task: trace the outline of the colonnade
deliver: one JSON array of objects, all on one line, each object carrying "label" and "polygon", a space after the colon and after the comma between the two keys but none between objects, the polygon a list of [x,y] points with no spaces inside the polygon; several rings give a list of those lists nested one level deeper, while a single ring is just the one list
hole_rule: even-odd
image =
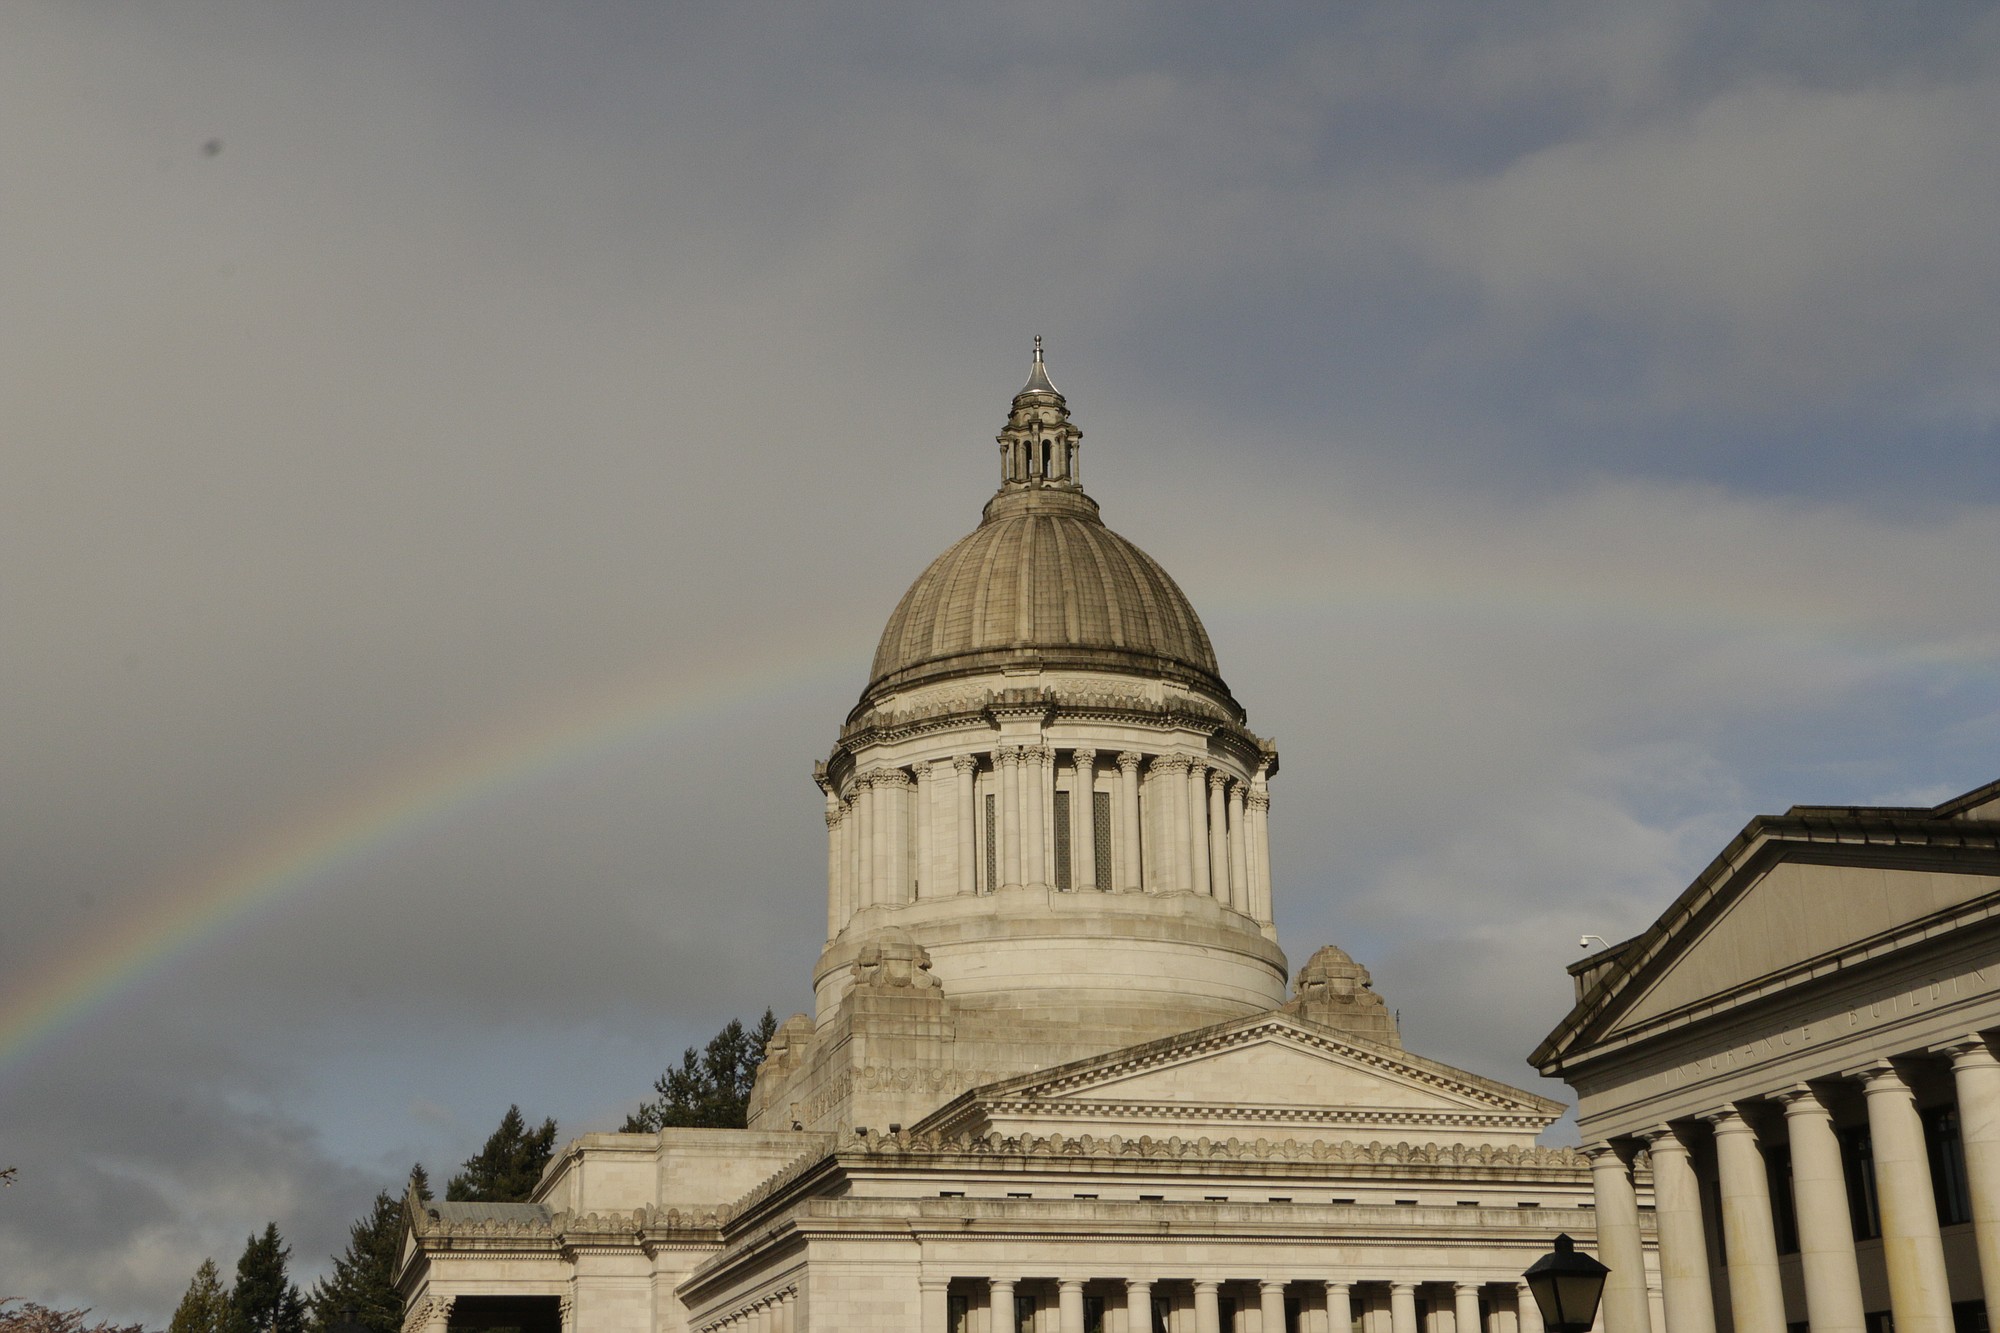
[{"label": "colonnade", "polygon": [[798,1322],[799,1303],[797,1287],[791,1287],[784,1290],[767,1294],[745,1304],[729,1314],[698,1326],[699,1333],[804,1333]]},{"label": "colonnade", "polygon": [[[927,1276],[921,1280],[921,1333],[1085,1333],[1094,1323],[1109,1333],[1153,1333],[1162,1320],[1171,1333],[1350,1333],[1370,1310],[1385,1317],[1387,1333],[1543,1333],[1539,1311],[1524,1282],[1489,1284],[1471,1280],[1409,1281],[1162,1279],[1155,1278],[1087,1279],[1075,1275],[1035,1280],[1009,1277],[952,1278]],[[1087,1320],[1087,1300],[1099,1305],[1100,1320]],[[1288,1296],[1299,1312],[1296,1323],[1287,1321]]]},{"label": "colonnade", "polygon": [[[1981,1287],[1989,1310],[2000,1310],[2000,1061],[1978,1033],[1946,1045],[1789,1086],[1657,1127],[1642,1136],[1591,1146],[1601,1260],[1611,1268],[1604,1296],[1605,1333],[1652,1333],[1644,1286],[1638,1208],[1628,1162],[1642,1146],[1652,1163],[1665,1333],[1714,1333],[1717,1290],[1710,1264],[1710,1220],[1719,1223],[1728,1307],[1736,1333],[1787,1333],[1777,1228],[1766,1147],[1789,1149],[1791,1208],[1810,1333],[1865,1333],[1868,1325],[1853,1218],[1879,1221],[1881,1259],[1895,1333],[1952,1333],[1954,1323],[1933,1161],[1913,1079],[1928,1088],[1943,1083],[1953,1093]],[[1851,1171],[1841,1136],[1865,1130],[1871,1175]],[[1862,1121],[1837,1128],[1834,1107],[1862,1103]],[[1719,1206],[1704,1214],[1701,1183],[1711,1170]],[[1872,1201],[1850,1199],[1849,1178],[1871,1182]]]},{"label": "colonnade", "polygon": [[[1100,758],[1097,750],[1029,744],[852,773],[842,789],[824,780],[828,836],[828,937],[836,935],[854,913],[865,908],[1024,886],[1134,892],[1188,892],[1213,897],[1261,923],[1271,923],[1267,771],[1263,764],[1246,780],[1203,755],[1123,751]],[[1106,797],[1102,821],[1096,797]]]}]

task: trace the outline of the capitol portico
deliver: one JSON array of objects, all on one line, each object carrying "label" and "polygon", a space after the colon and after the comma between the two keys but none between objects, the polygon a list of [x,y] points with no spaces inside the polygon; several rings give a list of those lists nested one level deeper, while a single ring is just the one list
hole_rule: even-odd
[{"label": "capitol portico", "polygon": [[[759,1071],[746,1129],[586,1135],[562,1148],[528,1204],[409,1203],[400,1274],[408,1328],[753,1333],[878,1329],[987,1333],[1540,1333],[1519,1274],[1563,1231],[1595,1244],[1592,1179],[1608,1162],[1535,1142],[1562,1105],[1409,1052],[1365,968],[1329,944],[1293,973],[1276,937],[1270,827],[1277,745],[1251,730],[1194,607],[1158,563],[1106,526],[1082,482],[1081,432],[1048,376],[1039,345],[998,437],[999,481],[975,528],[925,568],[890,616],[861,696],[814,772],[827,828],[825,944],[813,969],[814,1010],[782,1023]],[[1654,1299],[1650,1180],[1642,1169],[1616,1222],[1640,1300]]]}]

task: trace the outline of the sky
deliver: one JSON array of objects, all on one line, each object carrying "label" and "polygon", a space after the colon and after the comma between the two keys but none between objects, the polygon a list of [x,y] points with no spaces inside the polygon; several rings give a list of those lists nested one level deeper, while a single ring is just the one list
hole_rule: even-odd
[{"label": "sky", "polygon": [[908,581],[973,523],[998,477],[993,443],[1038,333],[1084,435],[1083,475],[1109,523],[1172,571],[1205,619],[1232,690],[1283,753],[1271,819],[1280,940],[1295,964],[1334,941],[1368,964],[1415,1051],[1552,1095],[1523,1059],[1565,1011],[1579,938],[1641,930],[1749,818],[1800,803],[1931,803],[2000,776],[2000,135],[2000,11],[1946,3],[1147,4],[19,3],[0,16],[0,625],[0,1166],[0,1292],[163,1324],[204,1256],[230,1269],[250,1233],[277,1222],[309,1283],[374,1197],[420,1161],[441,1182],[514,1104],[570,1134],[614,1128],[677,1053],[735,1017],[804,1009],[824,918],[824,823],[810,774],[863,685],[874,639]]}]

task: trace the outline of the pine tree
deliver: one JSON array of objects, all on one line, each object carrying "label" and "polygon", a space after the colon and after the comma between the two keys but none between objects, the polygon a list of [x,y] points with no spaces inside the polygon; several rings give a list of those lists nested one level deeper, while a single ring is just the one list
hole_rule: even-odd
[{"label": "pine tree", "polygon": [[669,1067],[655,1083],[656,1098],[642,1105],[622,1126],[622,1133],[651,1132],[666,1127],[742,1128],[746,1125],[749,1099],[766,1047],[775,1034],[778,1022],[768,1008],[754,1031],[746,1031],[740,1021],[732,1019],[699,1053],[693,1046],[685,1049],[680,1068]]},{"label": "pine tree", "polygon": [[427,1202],[433,1197],[426,1170],[420,1162],[412,1166],[410,1177],[410,1183],[420,1200]]},{"label": "pine tree", "polygon": [[368,1215],[352,1224],[346,1253],[332,1257],[333,1271],[316,1284],[310,1299],[313,1328],[322,1332],[351,1319],[376,1333],[399,1333],[404,1308],[393,1283],[403,1217],[402,1199],[385,1190],[377,1194]]},{"label": "pine tree", "polygon": [[287,1278],[287,1264],[290,1254],[274,1223],[268,1225],[262,1236],[250,1236],[238,1264],[235,1284],[230,1296],[230,1310],[227,1333],[305,1333],[305,1306],[299,1291]]},{"label": "pine tree", "polygon": [[511,1106],[495,1131],[478,1154],[464,1162],[462,1171],[448,1183],[446,1197],[449,1201],[523,1202],[528,1199],[553,1153],[557,1130],[556,1121],[547,1118],[537,1130],[528,1131],[517,1106]]},{"label": "pine tree", "polygon": [[212,1257],[203,1261],[171,1320],[167,1333],[227,1333],[231,1306],[229,1293],[222,1285],[217,1267]]}]

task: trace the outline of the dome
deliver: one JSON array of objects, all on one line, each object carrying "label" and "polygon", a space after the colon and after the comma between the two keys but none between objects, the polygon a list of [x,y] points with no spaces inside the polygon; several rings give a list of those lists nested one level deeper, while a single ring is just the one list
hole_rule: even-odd
[{"label": "dome", "polygon": [[1095,502],[1074,489],[1003,490],[988,506],[981,525],[934,560],[903,596],[880,638],[863,704],[871,704],[888,693],[951,677],[1023,666],[1090,669],[1174,680],[1228,698],[1209,638],[1187,597],[1156,560],[1102,524]]},{"label": "dome", "polygon": [[1185,595],[1155,560],[1101,523],[1097,504],[1082,491],[1079,463],[1080,430],[1072,423],[1065,398],[1049,381],[1038,336],[1028,381],[1014,398],[1007,424],[996,438],[1002,457],[1002,486],[986,505],[980,526],[933,561],[900,600],[883,633],[857,714],[895,692],[953,677],[1011,669],[1072,668],[1170,680],[1212,694],[1241,716],[1221,678],[1209,638]]}]

